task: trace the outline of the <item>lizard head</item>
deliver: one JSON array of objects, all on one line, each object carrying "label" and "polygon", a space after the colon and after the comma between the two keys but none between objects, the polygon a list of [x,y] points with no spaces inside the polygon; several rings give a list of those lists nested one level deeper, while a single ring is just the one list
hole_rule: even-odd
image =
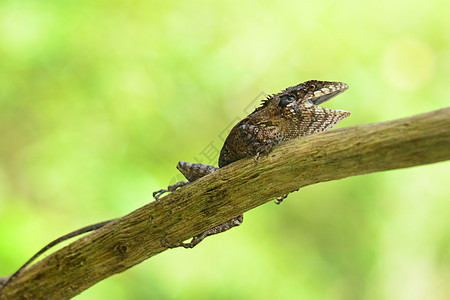
[{"label": "lizard head", "polygon": [[314,105],[318,105],[325,102],[348,89],[348,84],[341,82],[331,82],[323,81],[311,80],[291,88],[296,91],[297,91],[298,97],[303,98],[308,101],[311,101]]},{"label": "lizard head", "polygon": [[342,82],[331,82],[325,81],[311,80],[288,88],[277,94],[269,96],[255,114],[255,118],[261,120],[271,120],[270,124],[284,128],[286,139],[289,139],[330,129],[336,125],[343,119],[350,115],[349,111],[331,109],[319,106],[332,98],[348,89],[348,85]]},{"label": "lizard head", "polygon": [[310,80],[295,86],[290,87],[275,95],[280,99],[279,105],[282,107],[292,106],[296,106],[300,105],[304,103],[308,103],[314,105],[318,105],[324,103],[332,98],[348,89],[348,85],[342,82],[330,82],[326,81]]}]

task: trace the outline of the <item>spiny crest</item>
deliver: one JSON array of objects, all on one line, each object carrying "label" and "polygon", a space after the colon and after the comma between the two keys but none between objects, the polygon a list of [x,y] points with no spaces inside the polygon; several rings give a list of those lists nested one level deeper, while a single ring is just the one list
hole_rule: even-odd
[{"label": "spiny crest", "polygon": [[310,80],[294,86],[292,86],[287,88],[278,93],[269,95],[263,100],[261,102],[260,106],[255,109],[252,113],[261,112],[267,108],[271,110],[269,113],[275,114],[279,113],[280,114],[284,111],[286,114],[286,110],[293,109],[294,106],[298,108],[300,106],[309,104],[314,105],[318,105],[325,102],[346,90],[349,86],[342,82],[334,82],[326,81]]},{"label": "spiny crest", "polygon": [[272,94],[270,95],[271,94],[267,95],[266,99],[263,99],[261,102],[260,106],[257,108],[262,108],[267,106],[267,105],[276,95],[277,94]]}]

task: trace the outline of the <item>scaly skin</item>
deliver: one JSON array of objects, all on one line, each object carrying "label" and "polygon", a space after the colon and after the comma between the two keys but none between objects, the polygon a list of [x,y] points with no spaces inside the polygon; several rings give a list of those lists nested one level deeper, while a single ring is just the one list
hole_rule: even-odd
[{"label": "scaly skin", "polygon": [[[263,101],[261,106],[235,125],[228,136],[221,150],[218,163],[220,168],[241,159],[253,156],[256,161],[261,154],[268,154],[274,146],[285,141],[330,129],[351,114],[347,111],[324,108],[318,105],[345,91],[348,87],[346,83],[311,80],[295,86],[290,87],[277,94],[270,95]],[[203,164],[194,164],[180,161],[176,167],[189,181],[182,181],[165,189],[154,192],[154,197],[158,200],[161,195],[166,192],[172,192],[180,187],[217,170],[217,167]],[[206,236],[222,232],[241,224],[243,220],[243,214],[194,237],[190,243],[177,243],[173,244],[166,241],[166,246],[192,248],[203,240]],[[275,202],[279,205],[288,195],[284,195]]]}]

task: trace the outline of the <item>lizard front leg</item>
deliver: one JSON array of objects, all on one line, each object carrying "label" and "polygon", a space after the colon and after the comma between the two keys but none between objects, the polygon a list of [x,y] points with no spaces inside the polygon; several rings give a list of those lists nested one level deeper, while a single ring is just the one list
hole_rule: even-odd
[{"label": "lizard front leg", "polygon": [[247,156],[254,155],[254,160],[257,161],[261,154],[268,155],[272,150],[273,146],[278,143],[278,132],[275,128],[267,127],[259,127],[255,125],[244,124],[238,127],[238,129],[240,132],[240,137],[247,146]]},{"label": "lizard front leg", "polygon": [[225,166],[240,159],[253,156],[256,162],[261,154],[266,154],[270,153],[274,145],[278,144],[281,139],[280,135],[274,127],[261,125],[259,126],[248,124],[243,124],[234,128],[228,137],[221,151],[219,161],[219,167]]},{"label": "lizard front leg", "polygon": [[[273,146],[279,143],[283,140],[283,136],[280,133],[276,128],[263,126],[261,128],[257,126],[245,124],[238,127],[241,133],[241,137],[251,148],[252,153],[250,154],[256,153],[253,160],[257,161],[261,154],[268,155],[272,150]],[[280,205],[286,197],[290,194],[288,193],[280,197],[275,200],[275,204]]]},{"label": "lizard front leg", "polygon": [[[248,124],[243,124],[234,128],[227,140],[222,150],[219,162],[219,166],[223,166],[245,157],[253,156],[254,160],[257,161],[261,155],[268,155],[272,150],[273,146],[283,141],[284,137],[277,128],[266,124],[260,124],[256,125]],[[281,197],[277,198],[275,202],[278,206],[288,195],[287,193]]]}]

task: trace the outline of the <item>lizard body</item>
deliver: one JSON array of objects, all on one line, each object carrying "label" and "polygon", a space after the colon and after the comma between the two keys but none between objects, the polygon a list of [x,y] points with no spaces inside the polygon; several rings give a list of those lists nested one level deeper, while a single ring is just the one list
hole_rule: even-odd
[{"label": "lizard body", "polygon": [[[276,94],[268,96],[259,107],[233,127],[226,139],[220,153],[218,163],[219,169],[240,159],[253,156],[256,161],[261,154],[268,154],[274,146],[285,141],[330,129],[339,123],[343,119],[350,115],[348,111],[330,109],[318,106],[346,90],[348,85],[341,82],[334,82],[311,80],[295,86],[290,87]],[[161,195],[166,192],[171,192],[218,169],[217,167],[204,164],[194,164],[180,161],[176,168],[189,180],[179,182],[167,188],[155,192],[154,197],[158,200]],[[194,237],[189,243],[180,242],[173,244],[166,241],[169,247],[179,247],[192,248],[209,235],[219,233],[241,224],[243,220],[243,214]],[[276,200],[278,205],[287,197],[287,194]]]},{"label": "lizard body", "polygon": [[[317,132],[328,130],[350,115],[347,111],[324,108],[318,105],[345,91],[348,87],[346,83],[310,80],[267,97],[258,108],[234,126],[225,141],[220,153],[218,164],[219,168],[211,165],[190,163],[181,161],[177,164],[177,169],[189,180],[179,182],[164,189],[154,192],[153,196],[158,202],[160,196],[166,192],[173,192],[181,187],[240,159],[253,156],[256,161],[261,154],[268,154],[274,146],[282,142]],[[115,219],[84,227],[59,238],[43,248],[6,280],[0,280],[0,284],[3,285],[2,289],[26,267],[41,254],[55,245],[72,237],[94,230],[98,229],[115,220]],[[214,227],[193,238],[189,243],[180,242],[175,244],[169,243],[166,239],[166,246],[170,248],[181,246],[187,248],[192,248],[199,243],[207,236],[225,231],[242,223],[244,215],[240,215],[224,223]],[[278,205],[287,195],[284,195],[277,201]]]}]

